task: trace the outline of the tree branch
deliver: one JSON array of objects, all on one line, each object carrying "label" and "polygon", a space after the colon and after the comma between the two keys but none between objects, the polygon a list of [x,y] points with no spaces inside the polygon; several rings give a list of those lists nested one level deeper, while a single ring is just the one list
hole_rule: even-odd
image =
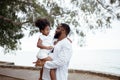
[{"label": "tree branch", "polygon": [[0,15],[0,19],[4,20],[4,21],[12,23],[14,25],[19,25],[21,23],[17,22],[14,22],[13,20]]},{"label": "tree branch", "polygon": [[112,17],[116,17],[116,15],[113,10],[109,8],[111,6],[105,5],[101,2],[98,0],[96,0],[100,5],[112,15],[114,16]]},{"label": "tree branch", "polygon": [[96,0],[102,7],[108,11],[113,12],[112,10],[108,9],[108,6],[106,6],[101,2],[98,0]]},{"label": "tree branch", "polygon": [[0,19],[1,19],[9,23],[13,23],[11,24],[19,26],[22,25],[26,23],[29,23],[30,21],[30,20],[23,22],[16,22],[11,19],[5,17],[0,15]]}]

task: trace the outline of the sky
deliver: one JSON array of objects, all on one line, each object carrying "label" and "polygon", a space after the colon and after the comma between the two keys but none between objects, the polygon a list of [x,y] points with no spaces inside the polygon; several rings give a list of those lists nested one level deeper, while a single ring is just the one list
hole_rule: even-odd
[{"label": "sky", "polygon": [[94,34],[90,33],[87,35],[86,42],[86,48],[95,49],[120,49],[120,29],[119,24],[120,26],[120,21],[114,21],[112,24],[112,28],[106,30],[101,32],[99,31]]},{"label": "sky", "polygon": [[[86,46],[85,46],[81,48],[88,49],[120,49],[120,36],[119,38],[120,34],[120,29],[119,24],[120,26],[120,21],[114,21],[112,24],[112,28],[108,29],[104,31],[96,31],[94,35],[93,33],[89,31],[87,34],[86,39]],[[36,46],[36,45],[39,35],[39,33],[35,34],[31,37],[28,37],[28,32],[26,32],[26,34],[25,38],[21,39],[22,44],[21,45],[23,51],[30,51],[32,50],[33,52],[33,48],[35,50],[39,50],[38,49]],[[73,46],[79,47],[78,46],[77,44],[74,40],[73,42]],[[76,38],[77,40],[77,37]]]}]

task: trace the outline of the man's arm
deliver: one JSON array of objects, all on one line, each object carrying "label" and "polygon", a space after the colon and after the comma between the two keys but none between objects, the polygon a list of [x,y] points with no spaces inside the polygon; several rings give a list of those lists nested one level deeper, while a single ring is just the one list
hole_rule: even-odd
[{"label": "man's arm", "polygon": [[46,61],[44,65],[45,68],[52,69],[57,68],[61,66],[63,66],[68,63],[70,59],[72,54],[72,50],[71,46],[68,45],[65,47],[64,48],[58,55],[56,59],[57,60],[50,61]]}]

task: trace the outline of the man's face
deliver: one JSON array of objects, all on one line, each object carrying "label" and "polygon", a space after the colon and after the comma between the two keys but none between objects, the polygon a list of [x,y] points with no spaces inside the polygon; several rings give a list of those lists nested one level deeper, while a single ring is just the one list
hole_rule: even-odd
[{"label": "man's face", "polygon": [[61,36],[62,32],[62,27],[60,26],[58,26],[55,33],[54,38],[57,39]]}]

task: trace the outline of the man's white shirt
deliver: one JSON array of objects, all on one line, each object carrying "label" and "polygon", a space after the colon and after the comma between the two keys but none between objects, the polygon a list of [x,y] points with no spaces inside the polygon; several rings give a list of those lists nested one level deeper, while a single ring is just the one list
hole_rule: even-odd
[{"label": "man's white shirt", "polygon": [[49,73],[50,69],[56,69],[56,76],[57,80],[67,80],[68,74],[68,68],[71,56],[72,56],[72,45],[70,41],[66,38],[62,40],[57,43],[54,48],[54,52],[49,55],[53,60],[51,61],[46,61],[46,63],[44,65],[43,76],[43,80],[50,80],[50,71]]}]

